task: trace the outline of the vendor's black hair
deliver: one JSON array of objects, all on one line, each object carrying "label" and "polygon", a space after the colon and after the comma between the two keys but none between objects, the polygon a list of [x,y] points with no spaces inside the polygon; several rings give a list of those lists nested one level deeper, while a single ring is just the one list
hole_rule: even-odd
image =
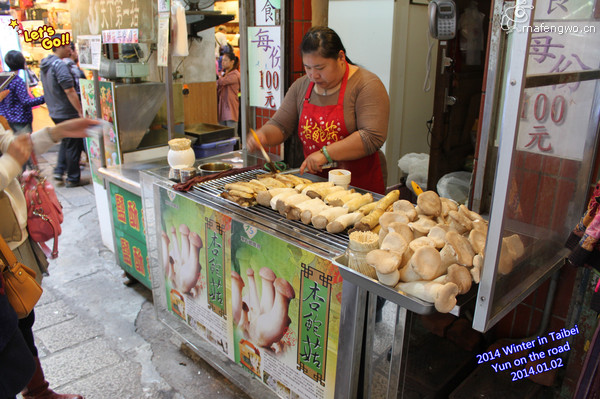
[{"label": "vendor's black hair", "polygon": [[10,50],[12,51],[7,52],[4,60],[7,65],[11,71],[16,71],[25,68],[25,58],[21,52],[14,50]]},{"label": "vendor's black hair", "polygon": [[324,58],[330,58],[335,59],[339,56],[339,51],[342,50],[346,56],[346,60],[349,64],[353,64],[348,57],[345,49],[340,38],[336,32],[328,27],[320,26],[316,26],[309,29],[304,36],[300,45],[301,54],[308,54],[316,52]]}]

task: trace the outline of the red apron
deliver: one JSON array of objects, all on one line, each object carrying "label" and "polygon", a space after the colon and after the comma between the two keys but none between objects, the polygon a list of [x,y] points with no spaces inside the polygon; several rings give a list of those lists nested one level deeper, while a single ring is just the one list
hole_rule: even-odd
[{"label": "red apron", "polygon": [[[346,70],[340,88],[337,105],[318,106],[308,102],[315,83],[311,81],[306,92],[298,128],[299,137],[303,145],[303,151],[305,157],[325,146],[329,145],[350,135],[346,127],[344,119],[343,104],[349,73],[349,65],[346,63]],[[381,194],[385,194],[385,187],[378,152],[353,161],[338,161],[338,168],[350,170],[352,174],[350,185]],[[316,175],[328,178],[327,170]]]}]

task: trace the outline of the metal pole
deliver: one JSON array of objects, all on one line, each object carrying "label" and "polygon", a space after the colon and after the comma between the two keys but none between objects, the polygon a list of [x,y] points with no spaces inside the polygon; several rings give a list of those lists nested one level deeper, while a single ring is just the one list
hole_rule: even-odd
[{"label": "metal pole", "polygon": [[[397,307],[394,336],[392,346],[392,353],[389,372],[387,398],[390,399],[397,399],[398,395],[398,389],[401,370],[403,373],[403,383],[406,371],[406,367],[402,370],[403,363],[402,359],[403,355],[408,355],[403,353],[405,342],[408,343],[410,328],[407,328],[407,309],[399,306]],[[410,322],[410,315],[408,319]]]},{"label": "metal pole", "polygon": [[365,328],[364,353],[363,376],[363,397],[367,398],[371,397],[371,386],[373,370],[372,364],[373,348],[375,332],[376,314],[377,294],[370,292],[368,294],[367,315],[367,319]]},{"label": "metal pole", "polygon": [[240,53],[240,61],[241,74],[240,78],[241,100],[240,107],[241,105],[240,141],[240,150],[245,146],[248,126],[250,126],[250,122],[251,114],[249,104],[249,90],[248,67],[248,53],[247,30],[249,21],[253,20],[252,12],[253,2],[241,2],[239,31],[240,35],[239,43]]},{"label": "metal pole", "polygon": [[[93,74],[94,94],[95,102],[96,114],[96,118],[101,119],[102,114],[101,113],[101,105],[99,100],[100,96],[99,75],[98,70],[93,70]],[[104,156],[101,157],[104,158]]]},{"label": "metal pole", "polygon": [[167,118],[168,136],[169,141],[173,138],[174,126],[174,119],[173,96],[173,85],[172,62],[171,52],[169,47],[169,53],[167,57],[167,67],[162,70],[165,71],[166,91]]},{"label": "metal pole", "polygon": [[345,280],[342,287],[342,298],[339,333],[335,388],[335,398],[342,399],[355,399],[357,396],[357,386],[359,378],[363,330],[367,291]]}]

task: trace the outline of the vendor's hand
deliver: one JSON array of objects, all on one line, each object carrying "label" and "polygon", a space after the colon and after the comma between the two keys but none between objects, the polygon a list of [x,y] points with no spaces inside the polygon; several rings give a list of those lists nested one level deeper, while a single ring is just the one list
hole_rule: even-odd
[{"label": "vendor's hand", "polygon": [[16,136],[9,146],[7,153],[10,155],[22,166],[27,162],[32,152],[33,146],[30,135],[28,134],[21,134],[23,135]]},{"label": "vendor's hand", "polygon": [[0,92],[0,101],[2,101],[9,93],[9,89],[7,89]]},{"label": "vendor's hand", "polygon": [[83,138],[88,137],[86,130],[91,127],[100,124],[100,121],[84,118],[77,118],[62,122],[55,126],[51,128],[50,133],[55,142],[65,137],[76,138]]},{"label": "vendor's hand", "polygon": [[[251,133],[247,135],[247,140],[246,144],[248,152],[253,152],[261,150],[253,135]],[[267,140],[265,134],[260,130],[259,130],[255,132],[264,148],[266,145]]]},{"label": "vendor's hand", "polygon": [[300,174],[303,174],[305,170],[311,173],[316,173],[322,171],[322,167],[327,161],[326,157],[319,151],[315,151],[308,156],[300,166]]}]

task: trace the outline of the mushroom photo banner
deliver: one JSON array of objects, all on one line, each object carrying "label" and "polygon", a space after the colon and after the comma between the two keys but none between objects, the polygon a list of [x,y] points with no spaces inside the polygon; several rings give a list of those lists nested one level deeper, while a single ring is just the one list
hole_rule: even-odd
[{"label": "mushroom photo banner", "polygon": [[193,200],[178,192],[162,187],[158,189],[159,207],[160,239],[158,260],[161,267],[160,278],[151,281],[159,291],[165,293],[162,304],[166,309],[230,359],[260,380],[281,397],[314,399],[334,398],[341,307],[342,279],[338,268],[332,262],[249,224],[245,224]]},{"label": "mushroom photo banner", "polygon": [[185,197],[174,191],[160,188],[160,213],[161,239],[159,260],[163,273],[163,278],[156,282],[166,294],[166,308],[221,352],[233,361],[233,331],[229,291],[230,257],[231,218]]},{"label": "mushroom photo banner", "polygon": [[252,226],[233,220],[231,231],[231,291],[234,336],[235,360],[283,398],[334,398],[341,302],[342,280],[337,267],[327,260]]}]

